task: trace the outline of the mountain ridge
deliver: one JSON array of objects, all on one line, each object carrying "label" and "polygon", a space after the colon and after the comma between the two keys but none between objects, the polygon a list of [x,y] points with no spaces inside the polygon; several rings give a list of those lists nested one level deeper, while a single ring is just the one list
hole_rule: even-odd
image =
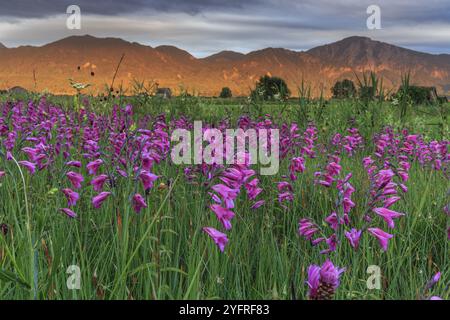
[{"label": "mountain ridge", "polygon": [[245,54],[243,53],[238,52],[229,50],[224,50],[217,53],[208,56],[200,59],[207,61],[218,61],[216,62],[225,61],[235,61],[245,56]]},{"label": "mountain ridge", "polygon": [[103,91],[106,84],[110,83],[121,56],[126,55],[120,67],[115,84],[130,89],[134,80],[141,81],[145,80],[157,82],[161,87],[169,87],[174,91],[189,90],[201,95],[217,96],[222,87],[229,86],[235,95],[247,95],[261,75],[279,76],[285,79],[294,95],[302,80],[311,85],[313,93],[317,95],[322,91],[329,97],[333,83],[344,78],[355,79],[355,74],[370,70],[377,72],[385,81],[386,86],[393,89],[400,84],[401,76],[410,71],[413,82],[420,85],[435,86],[441,94],[450,94],[450,55],[425,53],[404,48],[365,37],[354,36],[303,51],[269,47],[246,53],[225,50],[203,58],[197,58],[185,50],[169,45],[163,45],[154,47],[113,37],[99,38],[89,35],[68,37],[38,47],[26,46],[14,48],[3,48],[0,43],[0,90],[18,85],[28,89],[46,90],[58,94],[74,93],[68,84],[69,78],[92,85],[89,92],[96,94]]}]

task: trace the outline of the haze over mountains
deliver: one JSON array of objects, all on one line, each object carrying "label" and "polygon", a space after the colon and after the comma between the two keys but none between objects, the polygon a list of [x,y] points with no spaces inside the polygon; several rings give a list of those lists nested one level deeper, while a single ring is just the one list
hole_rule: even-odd
[{"label": "haze over mountains", "polygon": [[169,87],[175,92],[179,92],[181,88],[204,96],[217,96],[222,87],[229,86],[234,95],[247,95],[260,76],[267,74],[284,78],[294,95],[303,80],[311,86],[316,96],[323,87],[325,95],[330,96],[330,89],[336,81],[345,78],[355,79],[355,73],[372,70],[383,77],[386,88],[397,88],[400,83],[401,75],[410,72],[413,84],[435,86],[440,94],[450,95],[450,54],[435,55],[419,52],[372,40],[365,37],[350,37],[334,43],[314,48],[304,52],[298,52],[280,48],[268,48],[244,54],[230,51],[224,51],[199,60],[186,51],[173,46],[159,46],[154,48],[136,43],[132,43],[116,38],[96,38],[88,35],[69,37],[40,47],[24,46],[16,48],[7,48],[0,44],[0,89],[5,89],[15,86],[21,86],[27,89],[39,91],[46,89],[55,94],[75,93],[69,84],[69,77],[78,82],[93,84],[88,90],[93,93],[105,92],[105,85],[109,86],[121,55],[126,54],[115,81],[115,87],[121,84],[130,90],[133,79],[156,81],[160,87]]}]

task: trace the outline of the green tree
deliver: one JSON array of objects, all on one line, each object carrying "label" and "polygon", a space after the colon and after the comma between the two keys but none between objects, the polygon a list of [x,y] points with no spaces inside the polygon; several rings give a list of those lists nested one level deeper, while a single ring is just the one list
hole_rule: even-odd
[{"label": "green tree", "polygon": [[231,98],[232,96],[232,92],[230,88],[228,87],[223,87],[222,89],[219,97],[222,98]]},{"label": "green tree", "polygon": [[271,77],[267,75],[261,77],[257,83],[255,89],[252,93],[252,95],[257,95],[261,96],[265,100],[272,100],[276,99],[283,100],[287,99],[291,93],[286,83],[282,78],[276,77]]},{"label": "green tree", "polygon": [[337,81],[333,87],[332,90],[333,98],[341,99],[346,98],[351,98],[355,96],[356,94],[356,88],[353,82],[352,81],[348,79],[344,79],[343,81]]},{"label": "green tree", "polygon": [[370,101],[375,99],[376,95],[376,88],[373,86],[361,86],[359,89],[359,98],[363,100]]},{"label": "green tree", "polygon": [[405,87],[402,85],[397,93],[397,95],[399,95],[403,92],[407,92],[406,93],[411,99],[414,104],[427,104],[435,102],[439,100],[439,99],[436,88],[434,87],[414,86],[410,85],[412,86]]}]

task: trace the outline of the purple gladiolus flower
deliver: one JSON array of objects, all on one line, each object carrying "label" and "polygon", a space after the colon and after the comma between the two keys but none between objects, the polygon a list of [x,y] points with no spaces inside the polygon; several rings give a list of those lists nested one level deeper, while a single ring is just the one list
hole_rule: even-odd
[{"label": "purple gladiolus flower", "polygon": [[101,192],[103,188],[104,183],[105,183],[108,178],[108,176],[104,174],[102,174],[96,177],[91,181],[91,185],[92,185],[94,190],[97,192]]},{"label": "purple gladiolus flower", "polygon": [[345,268],[341,268],[335,267],[331,261],[330,260],[326,260],[326,261],[322,266],[320,272],[320,281],[327,283],[331,285],[335,288],[339,287],[340,282],[339,280],[341,273],[345,272]]},{"label": "purple gladiolus flower", "polygon": [[405,214],[401,213],[385,208],[374,208],[373,211],[374,212],[383,218],[391,229],[395,227],[394,220],[392,219],[398,218],[404,215]]},{"label": "purple gladiolus flower", "polygon": [[397,193],[397,188],[396,190],[397,185],[394,183],[390,183],[383,189],[382,194],[383,196],[396,195]]},{"label": "purple gladiolus flower", "polygon": [[355,249],[357,249],[358,248],[361,235],[362,231],[354,228],[347,232],[345,232],[345,236],[349,241],[351,246]]},{"label": "purple gladiolus flower", "polygon": [[440,280],[441,274],[440,272],[437,272],[433,277],[431,281],[432,281],[433,285],[435,284]]},{"label": "purple gladiolus flower", "polygon": [[277,187],[278,191],[282,192],[282,191],[286,190],[289,191],[293,191],[293,189],[290,183],[286,181],[282,181],[277,183]]},{"label": "purple gladiolus flower", "polygon": [[95,208],[97,209],[101,207],[102,203],[106,200],[111,193],[112,192],[102,192],[96,196],[92,198],[92,203],[94,207]]},{"label": "purple gladiolus flower", "polygon": [[319,231],[319,230],[315,224],[308,219],[301,219],[299,223],[299,227],[298,231],[300,235],[304,237],[308,240],[311,240],[315,233]]},{"label": "purple gladiolus flower", "polygon": [[213,193],[209,192],[208,193],[211,197],[214,202],[218,204],[221,204],[222,202],[220,198],[220,197]]},{"label": "purple gladiolus flower", "polygon": [[121,176],[125,178],[129,177],[128,176],[127,172],[123,170],[119,169],[117,169],[117,173]]},{"label": "purple gladiolus flower", "polygon": [[265,204],[265,200],[260,200],[256,202],[251,206],[251,209],[255,210],[256,209],[257,209]]},{"label": "purple gladiolus flower", "polygon": [[[332,234],[330,237],[325,239],[325,241],[328,246],[328,248],[321,251],[319,252],[322,254],[328,254],[335,251],[338,243],[337,240],[336,234]],[[312,241],[313,245],[315,242],[316,241]]]},{"label": "purple gladiolus flower", "polygon": [[383,189],[388,183],[390,183],[395,174],[394,173],[391,169],[386,169],[388,170],[380,170],[376,176],[376,180],[375,182],[376,184],[379,189]]},{"label": "purple gladiolus flower", "polygon": [[290,192],[283,192],[285,193],[280,193],[278,196],[278,200],[280,203],[286,201],[292,202],[294,199],[294,195]]},{"label": "purple gladiolus flower", "polygon": [[408,187],[407,186],[403,184],[399,184],[400,189],[405,193],[408,192]]},{"label": "purple gladiolus flower", "polygon": [[153,186],[153,182],[158,179],[158,176],[146,170],[142,170],[139,176],[143,184],[144,188],[144,190],[148,190],[152,188]]},{"label": "purple gladiolus flower", "polygon": [[440,279],[441,275],[440,271],[439,273],[438,271],[427,283],[424,290],[425,292],[433,288]]},{"label": "purple gladiolus flower", "polygon": [[18,161],[19,164],[24,167],[29,171],[29,173],[33,175],[35,173],[36,169],[36,165],[34,163],[27,161]]},{"label": "purple gladiolus flower", "polygon": [[223,252],[226,245],[227,245],[228,241],[227,235],[211,227],[204,227],[203,230],[206,233],[211,237],[220,250],[222,252]]},{"label": "purple gladiolus flower", "polygon": [[63,209],[59,209],[64,213],[69,217],[72,218],[77,218],[77,214],[75,212],[68,208],[61,208]]},{"label": "purple gladiolus flower", "polygon": [[68,202],[68,206],[75,206],[79,198],[79,194],[76,192],[68,188],[64,188],[66,189],[62,189],[62,191],[66,197]]},{"label": "purple gladiolus flower", "polygon": [[370,157],[365,157],[363,160],[363,164],[365,168],[367,168],[372,165],[375,161],[369,156]]},{"label": "purple gladiolus flower", "polygon": [[139,194],[135,194],[132,200],[133,208],[136,213],[140,213],[141,209],[143,208],[147,208],[147,205],[143,196]]},{"label": "purple gladiolus flower", "polygon": [[143,155],[142,158],[142,165],[143,169],[147,171],[147,170],[151,170],[153,165],[153,159],[148,155]]},{"label": "purple gladiolus flower", "polygon": [[344,213],[348,214],[353,207],[355,207],[355,203],[349,198],[344,198],[342,204]]},{"label": "purple gladiolus flower", "polygon": [[234,208],[234,200],[237,196],[239,192],[239,190],[230,188],[222,184],[217,184],[212,187],[212,190],[216,192],[220,195],[222,199],[225,203],[227,209],[231,209]]},{"label": "purple gladiolus flower", "polygon": [[86,168],[88,169],[88,174],[92,175],[96,175],[97,173],[98,168],[103,164],[103,161],[101,159],[97,159],[87,164]]},{"label": "purple gladiolus flower", "polygon": [[65,164],[68,166],[79,168],[81,168],[82,165],[80,161],[69,161]]},{"label": "purple gladiolus flower", "polygon": [[445,206],[443,210],[445,214],[446,213],[449,217],[450,215],[450,204],[449,204]]},{"label": "purple gladiolus flower", "polygon": [[339,223],[339,220],[337,216],[336,212],[332,212],[329,216],[324,219],[329,225],[332,229],[336,231],[338,227]]},{"label": "purple gladiolus flower", "polygon": [[[232,187],[237,187],[241,185],[248,177],[248,176],[244,170],[242,170],[235,168],[228,168],[228,169],[224,171],[220,179],[228,185]],[[249,174],[252,175],[252,173]]]},{"label": "purple gladiolus flower", "polygon": [[37,148],[25,147],[21,149],[27,156],[30,161],[35,161],[36,156],[38,155],[39,151]]},{"label": "purple gladiolus flower", "polygon": [[332,184],[334,180],[331,176],[327,175],[325,175],[324,180],[319,180],[318,183],[323,186],[328,188],[331,187]]},{"label": "purple gladiolus flower", "polygon": [[310,298],[315,297],[317,296],[317,292],[319,288],[320,282],[320,266],[316,265],[310,265],[308,269],[308,278],[306,282],[309,287],[308,295]]},{"label": "purple gladiolus flower", "polygon": [[331,261],[327,259],[321,267],[316,265],[311,265],[308,269],[308,278],[307,283],[309,290],[308,295],[311,300],[331,300],[336,290],[340,284],[340,278],[341,274],[345,271],[345,268],[341,268],[335,267]]},{"label": "purple gladiolus flower", "polygon": [[[311,244],[314,246],[316,246],[321,243],[327,240],[328,239],[324,237],[320,237],[318,238],[317,238],[313,240],[311,240]],[[323,254],[324,252],[322,251],[321,253]]]},{"label": "purple gladiolus flower", "polygon": [[5,171],[0,171],[0,178],[2,178],[6,175]]},{"label": "purple gladiolus flower", "polygon": [[256,178],[250,182],[245,185],[245,187],[247,191],[248,197],[250,200],[254,200],[263,190],[263,189],[258,187],[259,180]]},{"label": "purple gladiolus flower", "polygon": [[385,199],[383,204],[385,208],[388,208],[401,199],[401,198],[397,196],[395,196]]},{"label": "purple gladiolus flower", "polygon": [[386,251],[388,247],[388,241],[394,236],[391,234],[387,233],[382,230],[378,228],[369,228],[367,229],[369,233],[376,237],[379,242],[380,246],[382,247],[383,251]]},{"label": "purple gladiolus flower", "polygon": [[74,172],[71,171],[66,174],[67,177],[70,181],[73,187],[73,188],[77,189],[81,188],[81,184],[84,180],[83,176],[81,174]]},{"label": "purple gladiolus flower", "polygon": [[231,229],[231,220],[235,215],[231,210],[224,208],[217,204],[214,204],[210,206],[211,210],[215,213],[217,217],[222,224],[225,229],[227,230]]},{"label": "purple gladiolus flower", "polygon": [[297,179],[297,175],[296,177],[295,173],[299,172],[301,173],[305,171],[305,159],[302,157],[294,157],[293,159],[292,157],[291,163],[289,168],[290,172],[290,177],[293,181]]},{"label": "purple gladiolus flower", "polygon": [[340,172],[342,168],[339,164],[335,162],[332,162],[328,164],[326,168],[329,175],[331,176],[335,176],[339,175]]},{"label": "purple gladiolus flower", "polygon": [[408,181],[409,177],[408,173],[404,171],[398,171],[398,174],[403,182],[404,182]]},{"label": "purple gladiolus flower", "polygon": [[400,161],[399,164],[402,169],[406,171],[410,171],[409,170],[411,167],[410,163],[409,163],[405,161]]}]

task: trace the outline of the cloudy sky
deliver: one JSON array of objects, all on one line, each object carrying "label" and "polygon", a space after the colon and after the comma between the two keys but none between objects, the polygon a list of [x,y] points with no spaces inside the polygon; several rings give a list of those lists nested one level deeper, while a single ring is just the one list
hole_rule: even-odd
[{"label": "cloudy sky", "polygon": [[[197,57],[201,57],[223,50],[231,50],[246,52],[267,47],[281,47],[297,50],[305,50],[318,45],[336,41],[348,36],[359,35],[430,53],[450,53],[450,0],[384,0],[380,1],[348,0],[204,0],[19,0],[0,0],[0,42],[9,47],[24,45],[41,45],[67,36],[87,34],[101,37],[112,36],[153,46],[164,44],[174,45],[189,51]],[[81,30],[70,30],[66,27],[67,7],[74,4],[81,8]],[[381,10],[381,30],[368,30],[366,21],[369,16],[366,12],[369,5],[378,5]]]}]

